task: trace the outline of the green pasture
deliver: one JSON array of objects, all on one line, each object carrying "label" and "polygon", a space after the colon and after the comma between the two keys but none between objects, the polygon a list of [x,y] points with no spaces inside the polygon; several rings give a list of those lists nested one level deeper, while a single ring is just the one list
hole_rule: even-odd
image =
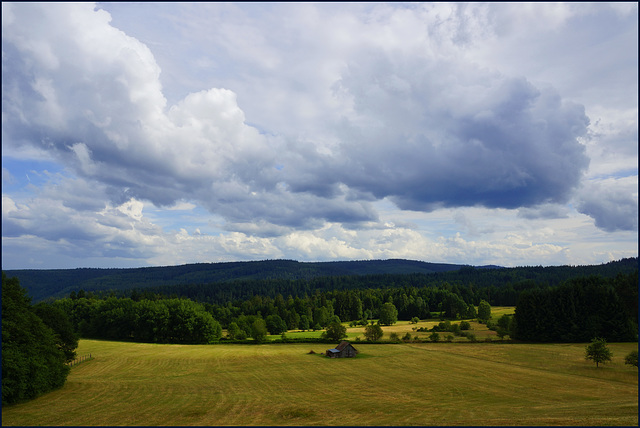
[{"label": "green pasture", "polygon": [[638,343],[612,343],[613,361],[599,368],[584,359],[585,344],[558,344],[468,343],[354,344],[361,353],[354,359],[330,359],[320,356],[331,344],[287,344],[163,345],[81,340],[78,355],[91,354],[94,358],[73,368],[64,387],[26,403],[2,408],[3,426],[66,425],[200,425],[592,425],[638,425],[638,369],[624,364],[624,358]]},{"label": "green pasture", "polygon": [[[442,320],[435,318],[426,320],[422,320],[416,324],[413,324],[408,321],[400,321],[390,326],[382,326],[384,334],[381,340],[389,340],[391,333],[396,333],[401,339],[408,331],[413,339],[416,337],[420,340],[429,340],[430,332],[418,332],[416,328],[423,328],[430,329]],[[500,340],[496,332],[489,330],[485,324],[481,324],[474,320],[467,320],[471,323],[471,328],[470,332],[476,335],[476,340],[480,341],[489,339],[494,340]],[[346,340],[352,341],[361,340],[365,340],[364,334],[365,326],[349,327],[349,323],[345,322],[343,324],[347,329],[347,336]],[[307,331],[288,331],[285,336],[290,339],[316,338],[320,338],[324,330],[315,331],[309,330]],[[506,307],[492,307],[492,319],[495,321],[504,314],[511,315],[515,312],[515,307],[511,306]],[[464,337],[454,337],[453,342],[468,342],[469,340]],[[281,338],[281,335],[268,335],[267,340],[276,340]],[[444,341],[446,336],[453,333],[444,332],[440,332],[440,340]],[[452,320],[451,324],[457,324],[461,320]]]},{"label": "green pasture", "polygon": [[491,309],[491,315],[492,319],[497,320],[499,318],[503,315],[511,315],[515,313],[515,306],[492,306]]}]

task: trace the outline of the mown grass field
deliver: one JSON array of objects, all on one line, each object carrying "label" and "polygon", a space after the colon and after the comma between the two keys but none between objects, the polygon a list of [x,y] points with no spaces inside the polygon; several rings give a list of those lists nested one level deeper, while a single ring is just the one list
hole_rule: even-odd
[{"label": "mown grass field", "polygon": [[95,358],[73,368],[64,387],[30,402],[2,408],[2,425],[201,425],[544,425],[638,425],[638,373],[636,368],[624,364],[624,356],[638,347],[636,343],[610,343],[614,361],[598,368],[584,359],[585,344],[555,344],[469,343],[354,344],[361,353],[354,359],[328,359],[318,355],[333,345],[311,344],[277,344],[163,345],[81,340],[78,355],[91,353]]}]

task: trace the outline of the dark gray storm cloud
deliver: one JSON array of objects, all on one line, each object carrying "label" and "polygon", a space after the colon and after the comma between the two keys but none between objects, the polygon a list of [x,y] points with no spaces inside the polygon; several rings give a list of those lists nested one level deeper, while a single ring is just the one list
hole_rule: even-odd
[{"label": "dark gray storm cloud", "polygon": [[472,206],[515,208],[554,202],[566,202],[589,164],[584,145],[577,140],[586,134],[589,121],[582,106],[564,101],[552,88],[537,88],[523,78],[510,78],[477,70],[469,63],[467,70],[455,76],[455,64],[441,64],[431,67],[417,60],[397,61],[393,65],[385,58],[367,59],[365,68],[361,62],[353,63],[339,84],[342,96],[351,96],[357,115],[341,123],[342,150],[333,165],[323,165],[325,173],[317,170],[317,175],[327,186],[337,180],[358,191],[369,192],[379,198],[387,197],[404,209],[429,211],[441,207]]},{"label": "dark gray storm cloud", "polygon": [[634,183],[600,183],[590,185],[581,192],[580,199],[577,207],[578,211],[593,218],[597,227],[608,232],[621,231],[638,231],[638,206],[637,197],[632,195],[637,192],[637,181]]}]

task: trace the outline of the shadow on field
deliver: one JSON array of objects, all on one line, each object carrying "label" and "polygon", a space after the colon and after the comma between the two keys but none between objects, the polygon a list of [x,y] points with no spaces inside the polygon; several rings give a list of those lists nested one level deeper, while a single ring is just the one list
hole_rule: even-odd
[{"label": "shadow on field", "polygon": [[358,355],[354,357],[346,358],[328,358],[323,352],[321,353],[316,352],[312,350],[310,351],[305,354],[310,355],[311,355],[315,357],[326,358],[329,360],[340,360],[361,359],[374,358],[378,356],[368,354],[358,353]]},{"label": "shadow on field", "polygon": [[306,418],[310,417],[315,416],[315,412],[302,408],[289,408],[281,410],[279,413],[280,418],[286,420]]}]

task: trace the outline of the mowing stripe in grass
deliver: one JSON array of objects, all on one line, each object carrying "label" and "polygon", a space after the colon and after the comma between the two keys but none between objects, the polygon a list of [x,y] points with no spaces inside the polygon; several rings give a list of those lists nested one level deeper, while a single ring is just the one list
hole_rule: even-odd
[{"label": "mowing stripe in grass", "polygon": [[636,367],[625,366],[622,358],[638,344],[610,344],[615,360],[600,369],[584,360],[584,344],[553,345],[463,343],[411,344],[359,344],[360,355],[353,359],[330,359],[319,356],[326,344],[204,345],[160,345],[81,340],[79,353],[92,353],[95,358],[74,368],[64,388],[27,403],[2,408],[3,425],[392,425],[638,425],[638,380]]}]

